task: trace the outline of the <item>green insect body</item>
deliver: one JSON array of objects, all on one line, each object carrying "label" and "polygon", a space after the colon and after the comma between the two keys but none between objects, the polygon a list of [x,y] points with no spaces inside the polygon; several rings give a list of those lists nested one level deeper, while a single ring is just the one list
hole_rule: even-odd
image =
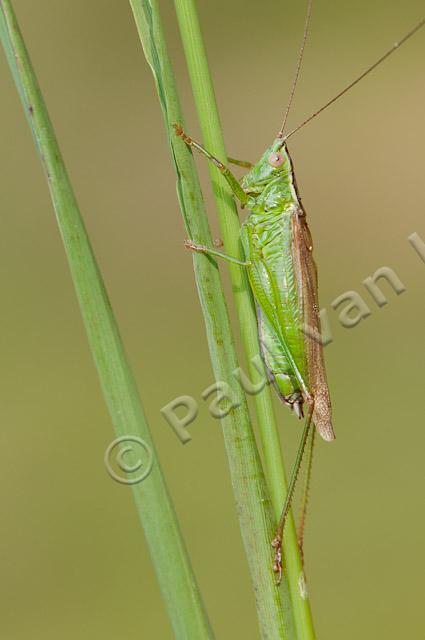
[{"label": "green insect body", "polygon": [[176,132],[186,143],[204,155],[214,163],[228,182],[234,194],[250,212],[240,230],[245,259],[244,263],[215,249],[187,242],[187,246],[193,250],[212,254],[242,265],[247,268],[251,288],[256,302],[258,334],[263,357],[268,373],[276,388],[280,398],[302,418],[304,402],[308,405],[312,420],[320,435],[328,442],[335,438],[332,427],[331,406],[324,365],[322,345],[320,339],[320,323],[317,287],[317,274],[312,255],[312,241],[297,189],[291,160],[285,142],[279,137],[244,177],[239,182],[226,166],[186,134],[179,125],[175,125]]},{"label": "green insect body", "polygon": [[[215,164],[229,184],[234,194],[250,212],[239,230],[245,259],[241,261],[214,249],[187,241],[186,246],[192,250],[222,257],[247,269],[250,286],[256,303],[258,335],[264,363],[280,397],[301,419],[305,403],[308,407],[308,413],[281,516],[272,545],[275,550],[274,570],[280,583],[282,575],[282,535],[294,492],[298,474],[312,422],[324,440],[331,441],[335,438],[332,425],[331,405],[325,371],[321,341],[316,268],[312,255],[312,240],[296,185],[291,158],[284,140],[279,136],[261,158],[239,182],[226,166],[186,134],[179,125],[175,125],[176,132],[187,145],[196,149]],[[311,452],[315,440],[312,435],[310,448]],[[305,516],[305,507],[301,522]]]},{"label": "green insect body", "polygon": [[320,332],[317,287],[317,272],[312,256],[312,240],[297,190],[291,159],[287,147],[278,138],[240,183],[248,197],[246,205],[250,212],[241,228],[241,235],[250,283],[257,306],[258,331],[264,362],[280,398],[292,408],[300,418],[303,414],[303,404],[313,405],[313,422],[321,436],[328,441],[334,440],[332,425],[330,401],[324,366]]}]

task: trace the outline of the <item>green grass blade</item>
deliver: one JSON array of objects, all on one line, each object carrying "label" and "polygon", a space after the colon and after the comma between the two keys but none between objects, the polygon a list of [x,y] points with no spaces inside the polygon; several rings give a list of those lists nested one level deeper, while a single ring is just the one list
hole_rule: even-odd
[{"label": "green grass blade", "polygon": [[[195,101],[206,148],[222,161],[226,163],[227,159],[216,102],[198,18],[195,0],[175,0],[175,4]],[[264,458],[265,472],[271,496],[276,520],[280,515],[280,511],[283,505],[287,486],[277,428],[272,405],[270,390],[266,388],[263,392],[254,397],[255,405]],[[313,640],[315,636],[308,596],[300,586],[304,584],[302,563],[299,552],[292,513],[287,522],[284,539],[284,557],[297,635],[300,640]],[[259,355],[256,320],[249,287],[246,275],[241,268],[230,265],[229,269],[244,348],[250,368],[251,378],[255,379],[256,371],[252,363]],[[222,237],[227,253],[233,256],[242,257],[239,235],[239,221],[236,208],[228,187],[213,165],[209,163],[210,175],[214,192]]]},{"label": "green grass blade", "polygon": [[[228,382],[236,394],[240,406],[229,414],[222,422],[232,481],[244,544],[254,587],[261,632],[264,638],[293,638],[285,630],[282,621],[284,613],[271,571],[272,554],[270,544],[273,534],[270,506],[258,453],[246,406],[246,400],[231,373],[238,366],[227,311],[216,263],[205,256],[197,254],[193,256],[195,275],[205,321],[212,364],[216,379]],[[212,244],[201,193],[192,155],[183,142],[176,137],[172,128],[173,123],[182,121],[173,74],[166,48],[158,7],[156,0],[130,0],[143,48],[155,80],[177,176],[177,189],[188,235],[198,243]],[[289,613],[285,619],[286,629],[290,628]]]},{"label": "green grass blade", "polygon": [[[96,364],[103,391],[117,436],[135,435],[142,438],[154,453],[154,447],[144,415],[134,379],[130,370],[108,299],[55,137],[49,117],[9,0],[1,0],[0,5],[0,36],[39,151],[47,178],[59,226],[62,236],[90,345]],[[141,483],[133,486],[137,508],[176,638],[183,640],[189,638],[211,639],[213,636],[190,564],[174,511],[155,452],[151,474]]]}]

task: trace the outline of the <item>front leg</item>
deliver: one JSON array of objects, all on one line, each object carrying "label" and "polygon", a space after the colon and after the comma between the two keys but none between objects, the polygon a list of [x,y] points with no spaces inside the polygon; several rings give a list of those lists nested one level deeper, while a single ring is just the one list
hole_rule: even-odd
[{"label": "front leg", "polygon": [[243,261],[212,248],[210,248],[204,245],[199,245],[195,243],[191,240],[185,240],[185,247],[195,252],[203,253],[214,256],[219,257],[231,263],[236,264],[240,266],[247,267],[251,264],[249,261]]},{"label": "front leg", "polygon": [[215,157],[206,149],[187,135],[179,124],[173,124],[174,128],[176,132],[177,136],[181,137],[184,142],[190,147],[194,148],[200,153],[208,158],[218,169],[222,174],[228,183],[234,195],[238,198],[242,205],[246,205],[248,201],[249,197],[243,189],[234,174],[219,160]]}]

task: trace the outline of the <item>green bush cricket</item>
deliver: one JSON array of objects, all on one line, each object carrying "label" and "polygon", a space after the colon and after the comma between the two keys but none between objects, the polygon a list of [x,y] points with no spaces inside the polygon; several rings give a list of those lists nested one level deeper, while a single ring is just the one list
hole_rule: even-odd
[{"label": "green bush cricket", "polygon": [[425,18],[421,21],[351,83],[289,133],[285,135],[284,130],[294,95],[299,74],[311,16],[312,0],[310,0],[296,72],[282,126],[275,140],[255,165],[229,159],[233,163],[250,169],[239,181],[228,168],[201,145],[188,136],[179,125],[175,125],[176,132],[188,146],[195,149],[212,161],[227,181],[234,195],[249,212],[239,231],[245,260],[240,260],[215,249],[186,241],[187,249],[223,258],[246,269],[257,311],[258,336],[265,367],[278,395],[300,418],[304,416],[304,404],[307,408],[305,424],[282,512],[272,544],[275,551],[274,569],[280,583],[282,572],[282,540],[285,523],[291,504],[299,471],[311,430],[305,494],[303,500],[299,540],[301,548],[315,429],[326,442],[334,440],[331,404],[324,363],[320,326],[317,272],[312,253],[312,240],[297,187],[292,161],[287,148],[287,139],[347,92],[425,25]]}]

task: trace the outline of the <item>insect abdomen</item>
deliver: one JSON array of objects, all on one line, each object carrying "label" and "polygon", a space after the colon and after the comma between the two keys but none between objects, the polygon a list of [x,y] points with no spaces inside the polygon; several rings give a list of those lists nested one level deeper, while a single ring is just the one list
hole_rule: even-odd
[{"label": "insect abdomen", "polygon": [[250,282],[257,304],[258,329],[264,362],[282,400],[291,405],[300,416],[303,399],[302,389],[284,349],[276,325],[281,328],[296,365],[304,379],[306,374],[304,335],[301,330],[303,314],[302,304],[297,287],[291,248],[292,240],[291,213],[285,212],[274,216],[270,214],[251,214],[243,226],[241,235],[247,260],[252,263],[248,270]]}]

